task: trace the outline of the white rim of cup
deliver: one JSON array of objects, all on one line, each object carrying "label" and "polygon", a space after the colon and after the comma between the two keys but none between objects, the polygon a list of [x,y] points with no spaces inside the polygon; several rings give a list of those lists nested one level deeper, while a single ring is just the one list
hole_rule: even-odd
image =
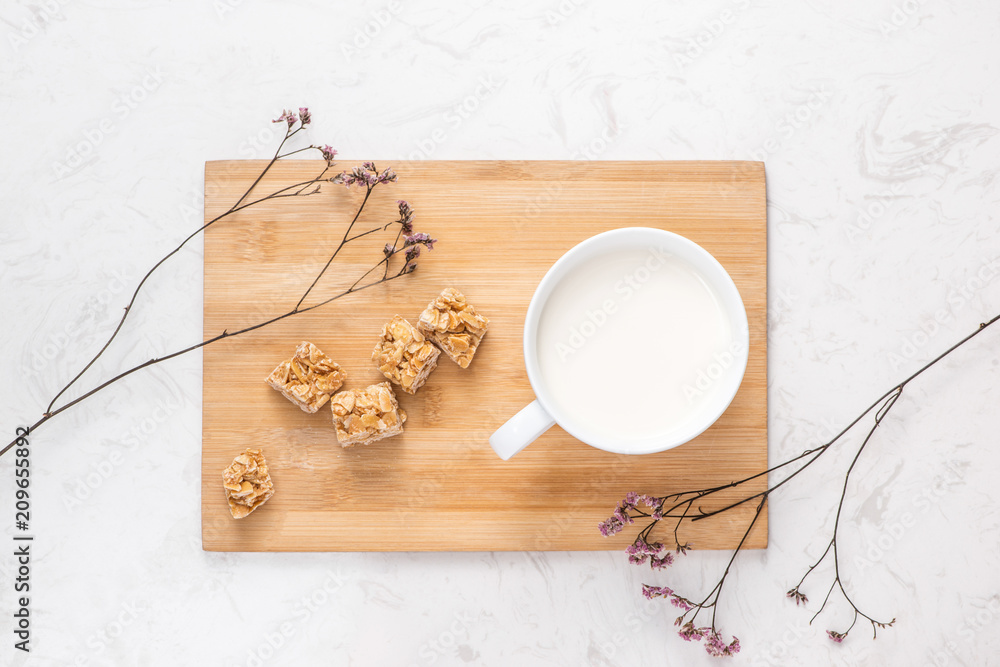
[{"label": "white rim of cup", "polygon": [[[549,269],[539,283],[529,304],[525,319],[523,349],[526,371],[536,399],[561,428],[572,436],[593,447],[614,453],[633,455],[666,451],[694,439],[715,423],[729,407],[742,385],[749,357],[749,326],[744,303],[738,289],[726,269],[704,248],[688,238],[667,230],[649,227],[628,227],[603,232],[581,242],[562,255]],[[658,238],[663,244],[671,244],[670,251],[675,255],[679,249],[697,257],[711,267],[709,276],[699,266],[693,266],[724,303],[725,311],[730,318],[740,355],[737,361],[738,372],[733,372],[725,392],[719,394],[726,398],[717,402],[716,407],[675,436],[669,433],[636,440],[611,441],[588,432],[573,420],[572,416],[563,413],[549,397],[548,389],[544,384],[537,358],[537,327],[541,312],[551,293],[567,271],[587,258],[586,253],[591,248],[608,242],[609,238],[624,235],[645,235]],[[637,246],[649,248],[657,244],[651,240]],[[663,444],[649,443],[668,438]]]}]

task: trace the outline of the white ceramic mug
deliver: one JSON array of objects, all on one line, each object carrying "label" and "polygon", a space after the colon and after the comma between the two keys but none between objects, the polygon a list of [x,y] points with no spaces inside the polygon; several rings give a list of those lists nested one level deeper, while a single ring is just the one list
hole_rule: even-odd
[{"label": "white ceramic mug", "polygon": [[[574,437],[591,446],[611,452],[626,454],[639,454],[663,451],[687,442],[702,433],[723,414],[737,393],[745,372],[749,351],[749,334],[746,312],[740,294],[728,273],[712,255],[695,243],[681,236],[661,229],[634,227],[609,231],[587,239],[571,249],[552,266],[538,285],[529,305],[525,319],[523,348],[527,375],[537,398],[510,419],[490,436],[490,445],[504,461],[512,457],[556,424]],[[590,266],[615,252],[631,252],[637,250],[654,252],[686,265],[708,288],[708,293],[716,295],[713,303],[731,324],[732,344],[719,371],[712,379],[712,393],[675,428],[653,435],[646,434],[635,437],[619,434],[612,436],[589,427],[579,414],[574,414],[554,395],[551,383],[546,381],[539,362],[538,330],[541,317],[554,290],[567,275],[585,266]],[[714,367],[706,370],[712,375]]]}]

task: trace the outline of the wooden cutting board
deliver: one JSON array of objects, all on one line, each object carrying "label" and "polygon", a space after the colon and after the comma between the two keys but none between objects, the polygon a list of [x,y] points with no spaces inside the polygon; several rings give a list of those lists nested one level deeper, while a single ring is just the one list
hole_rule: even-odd
[{"label": "wooden cutting board", "polygon": [[[210,551],[605,550],[622,548],[634,539],[635,530],[607,540],[596,529],[629,490],[659,495],[723,484],[763,470],[767,467],[766,324],[766,212],[764,164],[745,162],[556,162],[430,161],[393,163],[400,182],[377,187],[356,228],[365,230],[397,218],[397,199],[407,199],[416,211],[416,228],[440,239],[432,252],[423,254],[416,273],[205,348],[202,483],[203,546]],[[588,448],[556,427],[507,463],[496,457],[488,443],[489,434],[533,398],[522,359],[522,323],[533,290],[550,265],[573,245],[601,231],[628,226],[654,226],[680,233],[708,249],[730,272],[746,304],[752,346],[743,386],[723,417],[696,440],[665,453],[629,457]],[[489,332],[468,371],[444,359],[417,396],[399,395],[408,416],[404,434],[365,448],[342,449],[336,442],[329,409],[307,415],[263,382],[267,374],[303,340],[312,341],[344,367],[351,388],[383,380],[369,359],[383,323],[397,313],[412,320],[444,286],[457,286],[491,321]],[[274,200],[244,210],[211,227],[205,234],[204,331],[206,338],[247,326],[291,310],[333,251],[364,194],[328,183],[318,195]],[[263,448],[271,470],[276,495],[248,518],[231,519],[221,484],[221,471],[246,447]],[[262,161],[225,161],[206,163],[206,221],[228,209],[263,169]],[[374,235],[349,245],[305,305],[342,291],[379,259],[388,236]],[[689,526],[680,534],[699,550],[735,547],[755,509],[750,502],[739,510]],[[256,190],[261,195],[316,175],[319,161],[280,162]],[[767,546],[766,510],[745,544],[751,549]],[[764,490],[764,477],[752,490]]]}]

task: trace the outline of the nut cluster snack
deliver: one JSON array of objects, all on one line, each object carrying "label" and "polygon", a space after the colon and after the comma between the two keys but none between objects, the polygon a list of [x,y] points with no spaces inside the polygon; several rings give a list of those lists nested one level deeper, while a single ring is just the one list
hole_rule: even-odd
[{"label": "nut cluster snack", "polygon": [[339,444],[345,448],[359,444],[367,445],[382,439],[402,433],[407,414],[399,408],[397,400],[388,381],[364,388],[344,391],[337,394],[331,400],[333,419]]},{"label": "nut cluster snack", "polygon": [[421,314],[417,325],[419,330],[429,339],[438,345],[446,354],[462,368],[468,368],[483,336],[487,331],[489,320],[483,316],[478,314],[475,309],[459,291],[453,288],[446,288],[433,300]]},{"label": "nut cluster snack", "polygon": [[274,493],[273,483],[270,478],[267,465],[261,450],[247,449],[237,457],[223,472],[223,482],[232,516],[237,519],[245,517],[269,499]]},{"label": "nut cluster snack", "polygon": [[341,367],[310,342],[301,342],[291,359],[283,362],[274,370],[266,380],[268,384],[277,390],[307,413],[315,413],[329,400],[330,396],[340,389],[346,378],[346,374]]},{"label": "nut cluster snack", "polygon": [[[392,384],[398,385],[405,393],[414,394],[437,366],[442,350],[463,369],[468,368],[488,328],[489,320],[478,313],[461,292],[448,287],[433,299],[420,315],[417,327],[397,314],[383,326],[381,336],[372,353],[372,361],[389,381],[373,384],[365,388],[340,391],[347,377],[346,372],[315,345],[306,340],[298,345],[292,358],[283,362],[267,377],[266,382],[307,413],[315,413],[329,401],[338,444],[345,448],[370,444],[402,433],[407,414],[400,407]],[[260,449],[245,449],[223,472],[223,483],[232,516],[237,519],[247,516],[271,497],[274,489],[263,454]],[[433,414],[438,409],[433,396],[422,402],[424,409]]]},{"label": "nut cluster snack", "polygon": [[381,338],[373,350],[372,359],[378,369],[392,382],[400,386],[405,393],[413,394],[423,385],[431,371],[436,367],[440,350],[427,340],[414,326],[397,314],[391,321],[384,325]]}]

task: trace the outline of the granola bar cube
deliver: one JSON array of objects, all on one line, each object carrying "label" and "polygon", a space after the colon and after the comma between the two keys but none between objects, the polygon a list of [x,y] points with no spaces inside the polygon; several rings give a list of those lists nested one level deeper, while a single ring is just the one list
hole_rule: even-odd
[{"label": "granola bar cube", "polygon": [[418,329],[429,339],[438,345],[446,355],[458,364],[462,369],[468,368],[488,327],[489,320],[478,313],[462,293],[453,288],[445,288],[422,312],[418,321]]},{"label": "granola bar cube", "polygon": [[431,371],[436,367],[440,350],[430,342],[411,324],[401,316],[397,315],[383,327],[381,338],[373,350],[372,359],[378,369],[392,382],[398,385],[406,393],[413,394],[424,384]]},{"label": "granola bar cube", "polygon": [[341,367],[310,342],[302,342],[298,346],[293,357],[289,360],[283,362],[271,373],[266,382],[307,413],[316,413],[343,384],[347,375]]},{"label": "granola bar cube", "polygon": [[331,400],[334,424],[339,444],[345,448],[359,444],[368,445],[382,439],[403,433],[403,424],[406,420],[406,414],[399,406],[390,384],[386,381],[363,389],[355,389],[339,392]]},{"label": "granola bar cube", "polygon": [[261,450],[248,448],[234,459],[232,463],[223,472],[223,483],[232,517],[236,519],[244,518],[267,501],[275,492],[269,473],[266,461]]}]

